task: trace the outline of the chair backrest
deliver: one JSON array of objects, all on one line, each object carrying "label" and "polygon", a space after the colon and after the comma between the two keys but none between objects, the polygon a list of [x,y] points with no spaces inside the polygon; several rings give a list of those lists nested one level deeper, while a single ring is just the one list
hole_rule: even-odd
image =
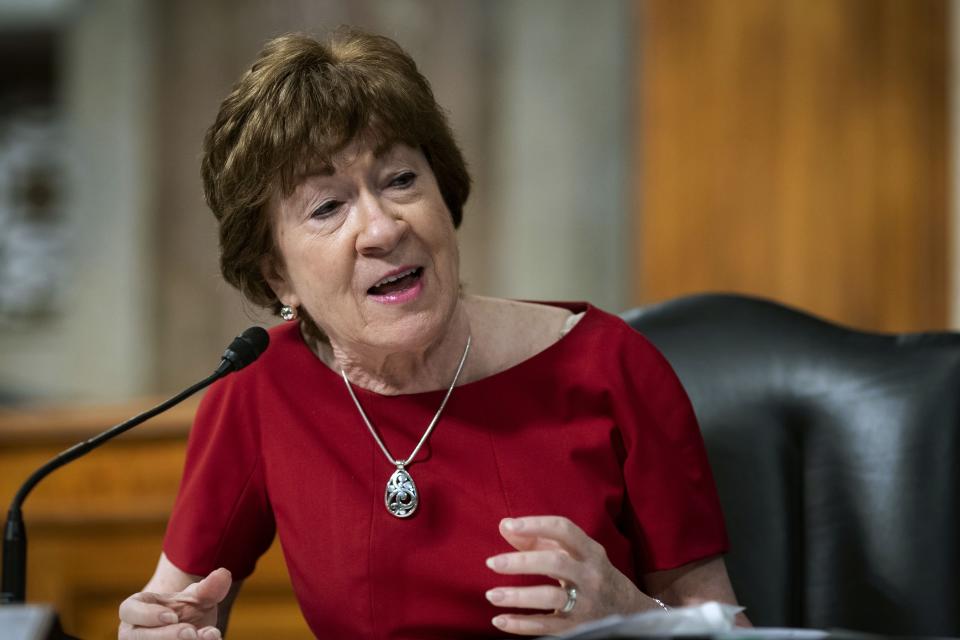
[{"label": "chair backrest", "polygon": [[755,624],[854,629],[892,634],[960,635],[960,333],[881,335],[849,330],[773,302],[736,295],[709,294],[688,297],[623,313],[623,317],[652,341],[670,361],[689,394],[702,428],[733,545],[726,562],[737,594]]}]

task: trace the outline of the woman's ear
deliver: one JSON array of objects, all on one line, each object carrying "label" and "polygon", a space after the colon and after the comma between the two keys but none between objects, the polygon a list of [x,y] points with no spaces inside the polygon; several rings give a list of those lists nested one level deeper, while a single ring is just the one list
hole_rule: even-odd
[{"label": "woman's ear", "polygon": [[269,254],[260,258],[259,266],[261,274],[273,291],[281,303],[295,308],[299,306],[299,301],[291,286],[285,269],[275,256]]}]

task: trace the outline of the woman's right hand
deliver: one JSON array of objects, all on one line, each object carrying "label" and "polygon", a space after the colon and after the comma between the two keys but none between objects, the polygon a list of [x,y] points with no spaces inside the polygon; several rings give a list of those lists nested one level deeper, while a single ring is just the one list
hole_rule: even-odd
[{"label": "woman's right hand", "polygon": [[120,624],[118,640],[219,640],[222,635],[216,626],[218,621],[218,606],[228,595],[232,581],[230,572],[223,567],[212,572],[200,581],[191,584],[181,591],[173,593],[140,592],[129,597],[119,607]]}]

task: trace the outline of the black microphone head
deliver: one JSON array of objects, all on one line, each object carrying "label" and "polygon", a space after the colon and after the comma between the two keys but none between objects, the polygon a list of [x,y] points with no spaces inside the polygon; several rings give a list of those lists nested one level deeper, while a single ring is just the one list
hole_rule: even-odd
[{"label": "black microphone head", "polygon": [[269,333],[264,329],[256,325],[247,329],[233,340],[224,352],[221,362],[220,369],[226,368],[226,371],[237,371],[252,363],[265,351],[269,344]]}]

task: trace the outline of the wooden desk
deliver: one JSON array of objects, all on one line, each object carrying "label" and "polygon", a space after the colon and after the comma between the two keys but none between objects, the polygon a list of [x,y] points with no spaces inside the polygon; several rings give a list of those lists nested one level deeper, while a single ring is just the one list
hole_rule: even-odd
[{"label": "wooden desk", "polygon": [[[188,401],[52,474],[31,493],[23,506],[28,538],[27,601],[51,603],[59,613],[65,630],[86,640],[116,638],[118,604],[127,596],[141,589],[153,571],[160,552],[162,536],[178,488],[187,436],[197,401]],[[0,506],[4,515],[15,491],[33,470],[67,447],[149,408],[157,398],[121,405],[94,407],[56,407],[28,410],[0,410]],[[273,638],[280,640],[312,637],[295,602],[279,547],[276,543],[258,564],[257,572],[246,583],[231,617],[230,640]]]}]

